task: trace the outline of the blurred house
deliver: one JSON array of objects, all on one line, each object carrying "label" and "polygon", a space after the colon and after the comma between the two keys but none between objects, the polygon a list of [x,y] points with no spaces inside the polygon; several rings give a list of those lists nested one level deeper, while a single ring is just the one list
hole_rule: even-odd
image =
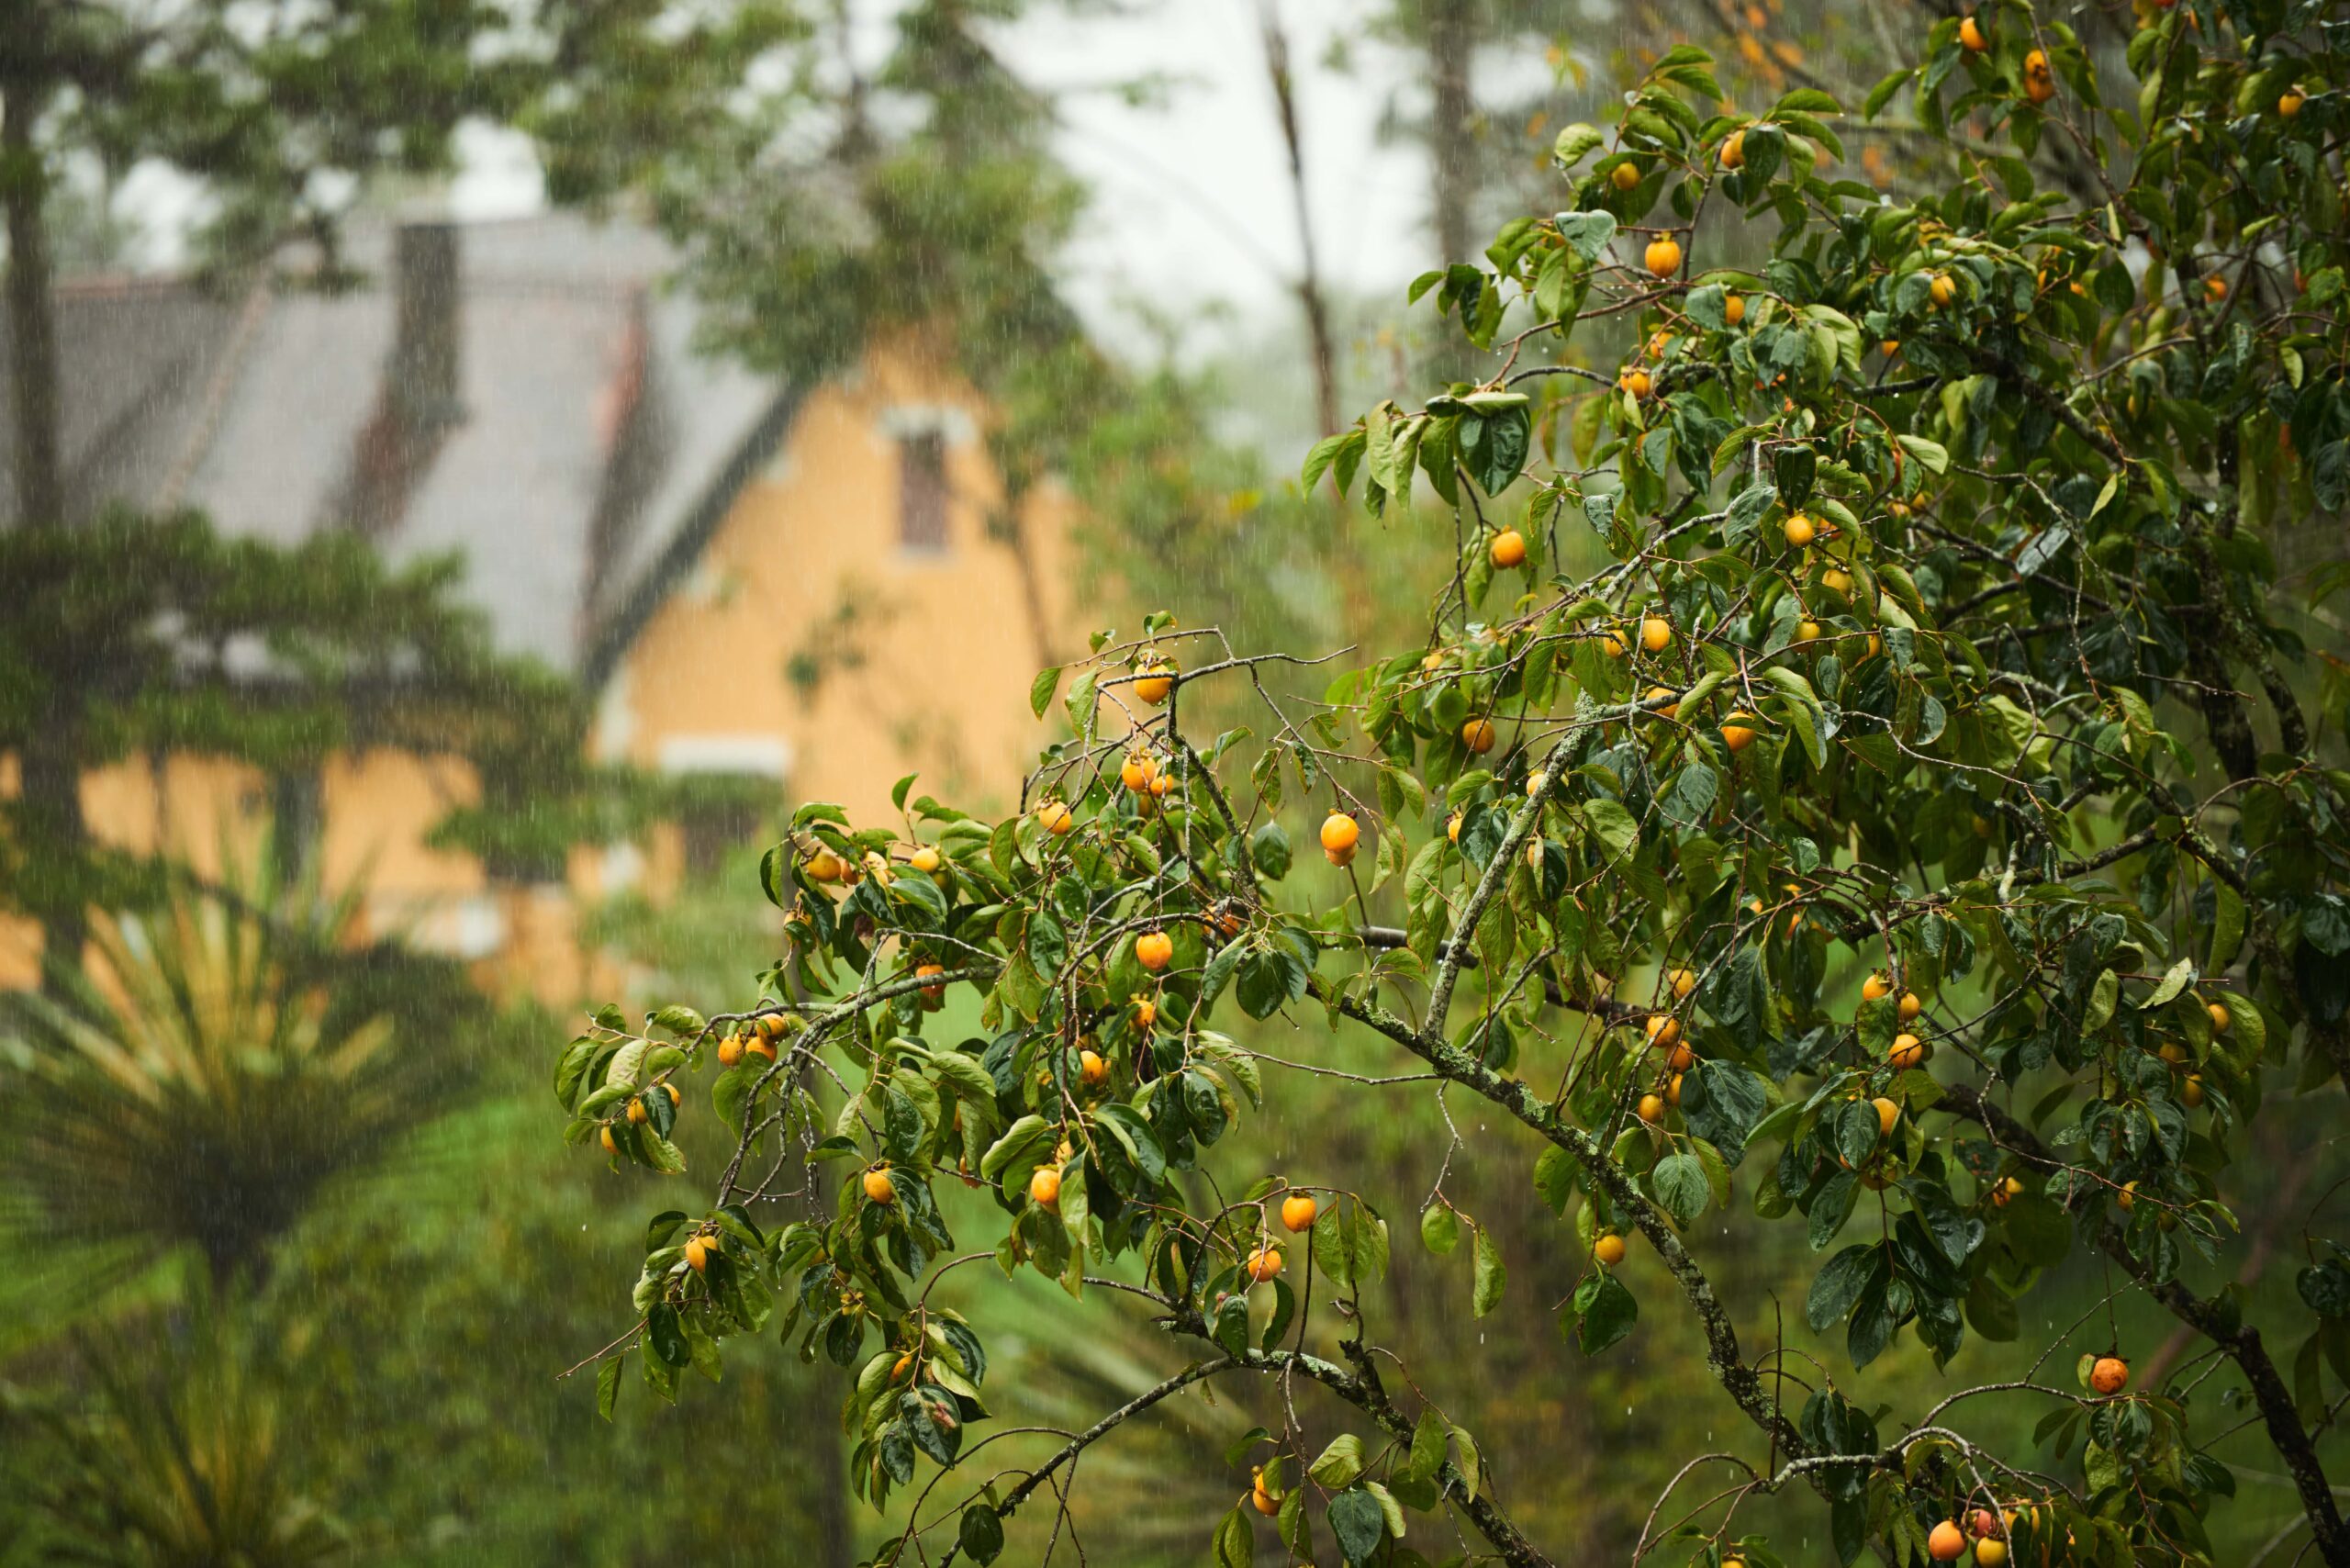
[{"label": "blurred house", "polygon": [[[1009,526],[981,436],[986,409],[915,351],[876,352],[854,373],[807,385],[772,381],[695,351],[696,305],[663,284],[677,258],[648,230],[551,215],[509,222],[405,225],[352,236],[362,287],[332,293],[266,282],[236,298],[184,279],[88,279],[59,291],[71,510],[200,508],[225,534],[291,543],[320,530],[360,530],[392,562],[456,550],[498,648],[568,672],[598,695],[597,755],[668,772],[763,781],[782,800],[840,801],[862,820],[888,820],[893,779],[919,768],[929,790],[1007,802],[1039,737],[1024,700],[1030,678],[1070,625],[1066,501],[1046,494]],[[528,978],[550,998],[574,996],[588,973],[568,935],[577,902],[638,885],[664,896],[759,827],[740,787],[709,792],[736,805],[575,857],[563,884],[496,888],[470,858],[426,847],[430,826],[475,788],[460,760],[378,751],[333,758],[317,779],[272,780],[214,757],[142,757],[84,778],[92,831],[110,842],[216,867],[227,823],[297,817],[331,888],[364,881],[371,924]],[[0,985],[32,982],[39,942],[30,928],[0,926]],[[0,519],[14,503],[6,455],[0,453]]]}]

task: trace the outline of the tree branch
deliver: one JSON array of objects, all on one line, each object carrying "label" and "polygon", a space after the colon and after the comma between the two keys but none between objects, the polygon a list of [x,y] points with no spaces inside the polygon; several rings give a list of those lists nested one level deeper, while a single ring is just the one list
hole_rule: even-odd
[{"label": "tree branch", "polygon": [[[999,1519],[1008,1518],[1062,1466],[1074,1462],[1083,1450],[1129,1419],[1192,1384],[1243,1365],[1228,1358],[1211,1362],[1193,1364],[1140,1394],[1077,1435],[1011,1490],[993,1510]],[[941,1560],[941,1568],[950,1568],[961,1551],[958,1540]]]},{"label": "tree branch", "polygon": [[[1360,1341],[1348,1341],[1341,1345],[1355,1371],[1302,1351],[1248,1351],[1244,1358],[1193,1364],[1133,1398],[1071,1439],[1013,1488],[994,1509],[998,1518],[1007,1518],[1057,1471],[1123,1423],[1188,1385],[1233,1370],[1271,1374],[1298,1373],[1320,1384],[1367,1416],[1389,1436],[1408,1445],[1415,1430],[1388,1396]],[[1472,1494],[1462,1473],[1448,1459],[1438,1472],[1438,1490],[1471,1519],[1502,1560],[1513,1568],[1555,1568],[1553,1561],[1537,1550],[1483,1487]],[[1206,1321],[1193,1311],[1169,1321],[1169,1330],[1209,1339]],[[959,1553],[959,1543],[941,1559],[941,1568],[950,1568]]]},{"label": "tree branch", "polygon": [[1628,1173],[1581,1129],[1562,1120],[1521,1083],[1505,1079],[1465,1052],[1420,1033],[1382,1011],[1341,994],[1336,998],[1341,1014],[1365,1025],[1427,1061],[1441,1076],[1471,1089],[1570,1155],[1628,1215],[1671,1272],[1699,1323],[1707,1346],[1707,1367],[1741,1410],[1791,1457],[1806,1456],[1812,1450],[1763,1388],[1760,1375],[1742,1359],[1734,1325],[1707,1278],[1667,1219],[1639,1189]]},{"label": "tree branch", "polygon": [[[1546,977],[1544,987],[1548,1000],[1554,1005],[1602,1018],[1609,1024],[1637,1023],[1648,1015],[1646,1009],[1609,998],[1581,998],[1568,995]],[[1397,949],[1408,946],[1408,933],[1398,927],[1371,924],[1357,927],[1351,934],[1369,948]],[[1447,942],[1438,945],[1439,957],[1449,956],[1456,947],[1463,950],[1462,968],[1472,971],[1481,969],[1480,958],[1465,943]]]},{"label": "tree branch", "polygon": [[[2157,1281],[2129,1248],[2119,1227],[2107,1221],[2098,1228],[2098,1248],[2166,1310],[2221,1347],[2242,1370],[2275,1448],[2291,1473],[2324,1562],[2338,1568],[2350,1564],[2350,1539],[2311,1439],[2302,1427],[2290,1392],[2266,1351],[2258,1329],[2212,1301],[2199,1297],[2176,1280]],[[2029,1160],[2053,1168],[2065,1163],[2028,1127],[1968,1085],[1950,1085],[1943,1088],[1942,1106],[1985,1126],[1996,1140]]]},{"label": "tree branch", "polygon": [[1540,785],[1516,815],[1503,839],[1487,864],[1456,925],[1456,937],[1439,961],[1437,974],[1431,987],[1425,1028],[1430,1040],[1441,1043],[1451,997],[1469,958],[1470,946],[1483,912],[1503,883],[1548,800],[1557,789],[1571,742],[1564,737],[1554,745],[1544,761]]}]

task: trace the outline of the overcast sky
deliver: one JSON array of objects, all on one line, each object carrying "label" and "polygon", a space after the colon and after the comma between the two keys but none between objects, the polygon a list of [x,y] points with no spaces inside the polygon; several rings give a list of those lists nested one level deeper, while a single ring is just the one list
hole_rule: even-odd
[{"label": "overcast sky", "polygon": [[[1176,80],[1165,107],[1130,107],[1111,93],[1066,91],[1065,157],[1092,185],[1097,200],[1080,259],[1112,265],[1155,298],[1194,304],[1211,296],[1232,301],[1250,316],[1286,308],[1300,256],[1290,182],[1253,0],[1169,0],[1143,19],[1026,24],[1012,51],[1035,81],[1064,89],[1157,70]],[[1357,50],[1351,73],[1322,68],[1333,33],[1355,26],[1372,6],[1364,0],[1289,0],[1284,11],[1299,97],[1313,221],[1325,274],[1339,292],[1390,288],[1424,269],[1432,246],[1425,232],[1427,170],[1416,148],[1378,145],[1374,128],[1403,62],[1385,50]]]}]

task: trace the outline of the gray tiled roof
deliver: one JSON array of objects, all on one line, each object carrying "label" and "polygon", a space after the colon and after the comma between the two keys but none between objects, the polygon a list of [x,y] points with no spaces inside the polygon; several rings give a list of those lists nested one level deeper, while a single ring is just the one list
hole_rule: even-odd
[{"label": "gray tiled roof", "polygon": [[[636,226],[556,215],[460,226],[460,420],[435,447],[377,543],[392,562],[457,549],[469,560],[465,593],[487,612],[500,648],[581,673],[685,554],[697,553],[712,517],[778,435],[789,407],[781,387],[733,364],[692,353],[693,303],[659,286],[677,259],[656,234]],[[116,501],[148,510],[182,503],[205,510],[224,532],[289,543],[347,521],[339,512],[365,431],[379,412],[394,325],[387,227],[352,234],[349,255],[367,281],[341,294],[279,286],[241,297],[211,294],[194,281],[75,281],[60,289],[58,315],[71,510],[84,516]],[[632,485],[619,482],[623,410],[634,407],[641,465]],[[9,443],[0,442],[0,519],[15,510]],[[6,418],[7,383],[0,376],[0,419]]]}]

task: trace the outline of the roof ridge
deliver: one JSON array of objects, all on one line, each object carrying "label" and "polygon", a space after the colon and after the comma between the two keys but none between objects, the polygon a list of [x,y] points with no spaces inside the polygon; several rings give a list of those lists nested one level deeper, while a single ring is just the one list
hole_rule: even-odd
[{"label": "roof ridge", "polygon": [[463,263],[459,273],[468,297],[575,299],[625,307],[635,305],[655,280],[643,277],[597,277],[532,270],[509,272],[477,269],[473,263]]},{"label": "roof ridge", "polygon": [[52,286],[52,294],[60,299],[102,299],[129,297],[133,296],[202,295],[208,292],[202,277],[195,273],[176,272],[149,274],[113,272],[75,274],[57,279]]},{"label": "roof ridge", "polygon": [[217,439],[230,394],[247,361],[274,294],[266,272],[249,289],[238,319],[199,399],[186,438],[154,494],[157,510],[175,510]]}]

